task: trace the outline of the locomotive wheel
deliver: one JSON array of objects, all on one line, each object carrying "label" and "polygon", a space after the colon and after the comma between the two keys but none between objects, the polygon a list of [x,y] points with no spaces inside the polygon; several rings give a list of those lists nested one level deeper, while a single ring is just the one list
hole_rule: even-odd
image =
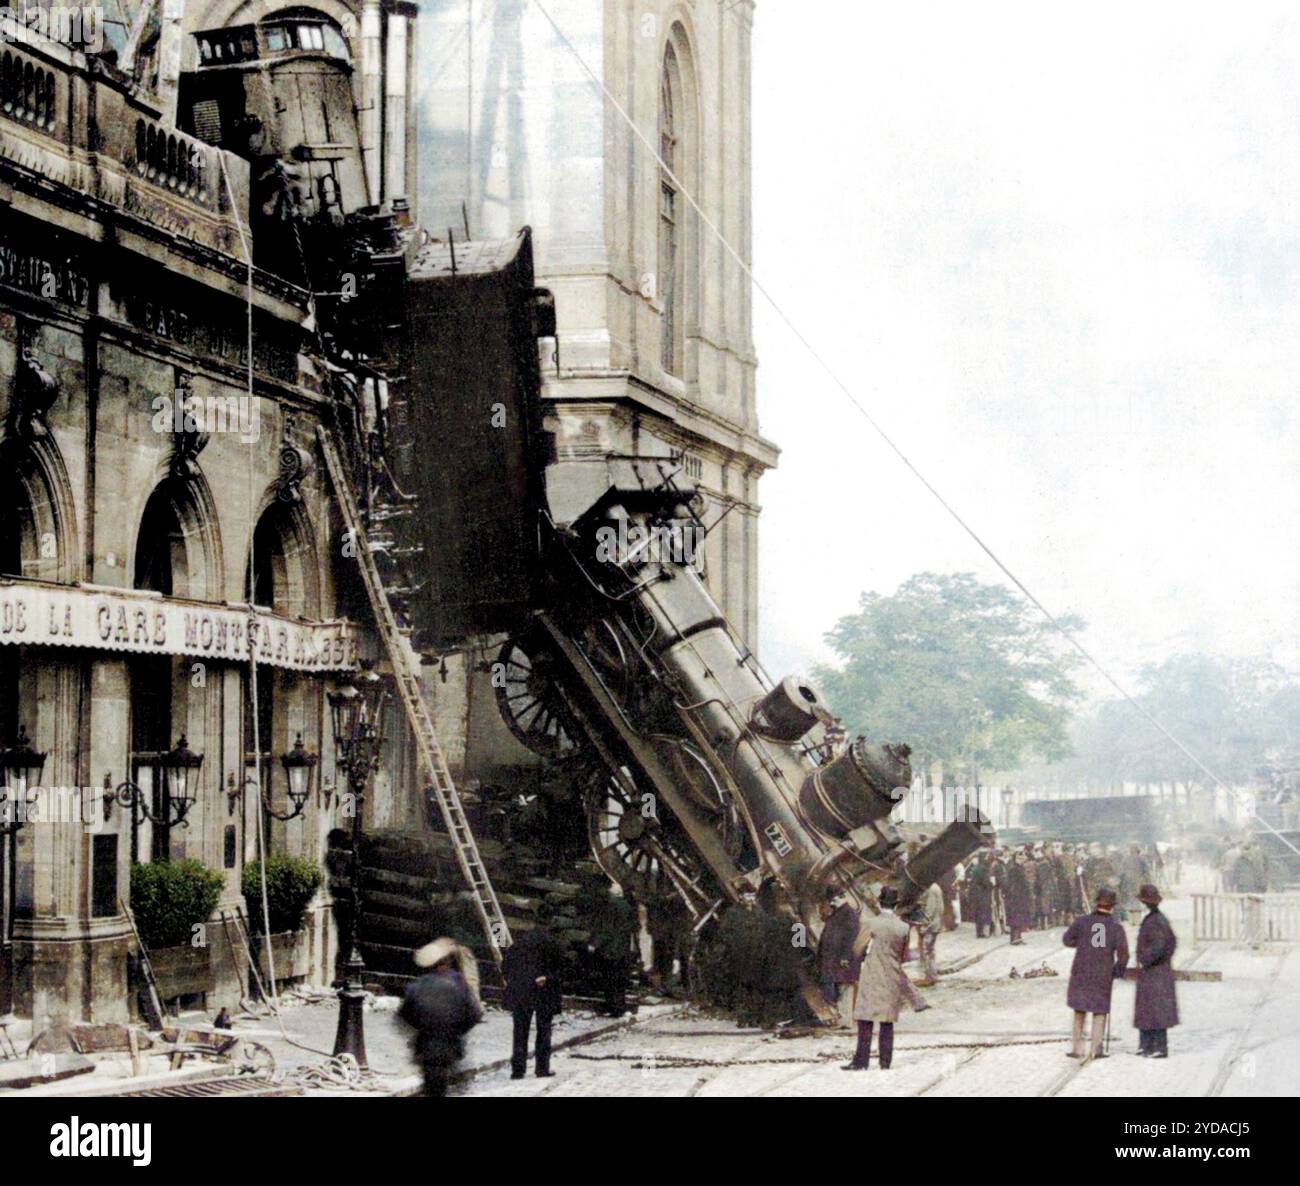
[{"label": "locomotive wheel", "polygon": [[583,631],[579,641],[579,646],[601,677],[609,691],[620,704],[626,705],[630,682],[630,673],[627,655],[623,644],[614,626],[606,619],[599,619],[589,624]]},{"label": "locomotive wheel", "polygon": [[615,772],[601,768],[594,776],[585,803],[589,837],[593,854],[601,869],[635,899],[644,902],[671,896],[677,892],[665,866],[671,862],[681,876],[693,881],[697,875],[693,860],[679,851],[666,834],[661,820],[644,814],[642,799],[625,767]]},{"label": "locomotive wheel", "polygon": [[525,636],[506,642],[496,661],[501,672],[501,682],[494,681],[499,710],[509,729],[522,744],[541,757],[555,759],[566,757],[575,750],[575,744],[563,721],[560,695],[555,683],[554,668],[555,660],[547,650],[536,645],[533,637]]},{"label": "locomotive wheel", "polygon": [[671,770],[677,785],[688,793],[694,803],[711,817],[729,855],[734,859],[740,855],[744,841],[743,824],[729,794],[722,788],[708,763],[693,745],[683,739],[661,736],[655,738],[656,748]]}]

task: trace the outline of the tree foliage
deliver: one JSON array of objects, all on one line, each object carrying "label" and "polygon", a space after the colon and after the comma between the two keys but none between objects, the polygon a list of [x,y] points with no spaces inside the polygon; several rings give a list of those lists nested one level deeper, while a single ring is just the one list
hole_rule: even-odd
[{"label": "tree foliage", "polygon": [[1246,784],[1266,759],[1293,756],[1300,744],[1300,684],[1293,682],[1284,670],[1267,659],[1225,658],[1186,653],[1143,668],[1135,701],[1186,746],[1200,763],[1173,742],[1139,710],[1121,699],[1105,701],[1079,723],[1076,744],[1078,759],[1072,765],[1080,777],[1096,785],[1175,782],[1204,787],[1214,783],[1201,764],[1230,785]]},{"label": "tree foliage", "polygon": [[[920,771],[939,761],[947,772],[972,781],[983,771],[1012,769],[1031,753],[1050,761],[1068,755],[1071,708],[1081,695],[1070,673],[1080,660],[1058,633],[1021,599],[1003,586],[983,584],[974,575],[919,573],[890,595],[862,593],[858,611],[841,619],[825,637],[840,661],[816,674],[832,706],[847,727],[876,740],[906,742],[912,747],[914,764]],[[1061,621],[1070,630],[1082,629],[1082,621],[1069,616]]]}]

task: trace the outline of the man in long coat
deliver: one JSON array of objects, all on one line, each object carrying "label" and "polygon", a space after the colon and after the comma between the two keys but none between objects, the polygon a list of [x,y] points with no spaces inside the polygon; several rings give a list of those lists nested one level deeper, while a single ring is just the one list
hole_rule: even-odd
[{"label": "man in long coat", "polygon": [[1016,852],[1007,873],[1006,896],[1006,916],[1012,945],[1024,945],[1023,931],[1031,927],[1033,910],[1031,892],[1027,871],[1027,858],[1023,852]]},{"label": "man in long coat", "polygon": [[1087,899],[1084,890],[1084,864],[1085,858],[1082,846],[1076,847],[1067,843],[1064,854],[1069,880],[1069,903],[1066,916],[1070,919],[1085,911]]},{"label": "man in long coat", "polygon": [[878,893],[879,912],[863,928],[853,948],[862,963],[853,1015],[858,1024],[857,1045],[853,1059],[843,1070],[864,1070],[868,1068],[874,1025],[880,1024],[879,1057],[881,1070],[892,1066],[893,1027],[906,996],[905,983],[910,984],[903,969],[903,958],[909,942],[910,927],[894,913],[900,896],[893,887],[887,886]]},{"label": "man in long coat", "polygon": [[1068,986],[1067,1003],[1074,1012],[1071,1057],[1084,1058],[1084,1031],[1087,1015],[1092,1014],[1091,1033],[1088,1058],[1104,1057],[1102,1049],[1106,1020],[1110,1011],[1113,981],[1123,976],[1129,957],[1128,943],[1123,926],[1113,917],[1116,900],[1116,892],[1105,886],[1097,892],[1096,907],[1092,914],[1078,916],[1066,931],[1063,940],[1064,944],[1075,949]]},{"label": "man in long coat", "polygon": [[1047,852],[1041,846],[1035,850],[1035,900],[1036,928],[1045,930],[1050,923],[1055,880],[1054,869]]},{"label": "man in long coat", "polygon": [[1035,928],[1036,924],[1038,893],[1038,873],[1032,846],[1027,844],[1023,848],[1024,860],[1023,864],[1029,896],[1029,929]]},{"label": "man in long coat", "polygon": [[1178,1024],[1178,1016],[1172,958],[1176,949],[1176,937],[1168,920],[1159,909],[1161,895],[1153,884],[1143,884],[1138,893],[1138,900],[1149,909],[1139,928],[1135,953],[1138,970],[1134,1023],[1140,1034],[1138,1055],[1159,1058],[1167,1057],[1167,1029]]},{"label": "man in long coat", "polygon": [[1061,846],[1057,845],[1054,849],[1051,857],[1054,877],[1053,916],[1052,925],[1067,925],[1074,915],[1070,913],[1070,885],[1073,873],[1073,863],[1063,851]]},{"label": "man in long coat", "polygon": [[825,996],[839,1011],[842,1025],[851,1022],[853,1002],[860,969],[859,961],[855,958],[853,949],[861,924],[859,910],[852,901],[846,900],[837,907],[828,902],[822,905],[824,924],[818,943],[817,955],[819,978]]},{"label": "man in long coat", "polygon": [[954,907],[956,895],[956,876],[954,870],[949,869],[939,877],[938,882],[943,895],[943,931],[954,931],[957,926],[956,911]]},{"label": "man in long coat", "polygon": [[537,1024],[535,1071],[537,1077],[550,1077],[553,1073],[550,1069],[553,1019],[561,1010],[562,993],[561,982],[564,960],[563,948],[549,930],[554,914],[548,903],[542,902],[536,913],[537,927],[518,931],[503,957],[504,992],[503,1003],[511,1012],[513,1021],[512,1079],[523,1079],[527,1066],[530,1027],[535,1015]]},{"label": "man in long coat", "polygon": [[1007,864],[1001,850],[995,850],[990,858],[989,865],[991,888],[993,933],[1000,934],[1007,930],[1006,922],[1005,895]]},{"label": "man in long coat", "polygon": [[975,925],[977,938],[991,937],[992,931],[992,880],[988,863],[983,852],[976,857],[969,871],[970,893],[970,907]]},{"label": "man in long coat", "polygon": [[636,916],[630,904],[614,886],[608,884],[598,889],[592,906],[591,933],[587,947],[593,959],[595,977],[601,989],[604,1013],[609,1016],[620,1017],[627,1011],[626,995],[632,964],[632,941],[636,928]]},{"label": "man in long coat", "polygon": [[413,1049],[424,1075],[424,1095],[432,1097],[445,1096],[451,1071],[463,1055],[463,1040],[466,1033],[482,1020],[482,1009],[476,994],[477,975],[472,955],[450,938],[440,938],[415,952],[415,963],[429,971],[407,985],[398,1015],[414,1029]]}]

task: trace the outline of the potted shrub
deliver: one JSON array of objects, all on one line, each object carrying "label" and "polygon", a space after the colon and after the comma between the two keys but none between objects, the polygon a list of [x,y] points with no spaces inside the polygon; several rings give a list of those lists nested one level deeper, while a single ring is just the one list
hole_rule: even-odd
[{"label": "potted shrub", "polygon": [[[310,901],[323,882],[320,865],[307,859],[283,854],[272,854],[266,864],[266,889],[272,946],[278,977],[299,978],[306,974],[306,949],[297,940]],[[265,933],[260,862],[250,862],[243,869],[241,888],[245,898],[250,928],[256,937]]]},{"label": "potted shrub", "polygon": [[193,858],[134,865],[131,870],[130,895],[132,910],[164,1000],[209,991],[214,984],[206,936],[195,928],[205,925],[218,903],[224,883],[224,875]]}]

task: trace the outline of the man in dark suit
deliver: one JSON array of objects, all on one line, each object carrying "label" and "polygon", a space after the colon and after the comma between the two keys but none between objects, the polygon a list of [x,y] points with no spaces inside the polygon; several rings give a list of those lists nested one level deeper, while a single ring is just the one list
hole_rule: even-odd
[{"label": "man in dark suit", "polygon": [[1139,968],[1136,993],[1134,1023],[1140,1033],[1138,1054],[1145,1057],[1167,1058],[1167,1029],[1179,1023],[1172,958],[1176,949],[1176,938],[1168,919],[1158,908],[1162,899],[1155,885],[1145,883],[1138,892],[1138,900],[1149,909],[1140,926],[1136,946],[1136,961]]},{"label": "man in dark suit", "polygon": [[537,1019],[535,1073],[537,1077],[549,1077],[554,1074],[550,1069],[553,1018],[561,1011],[561,976],[563,968],[563,948],[549,930],[553,917],[551,906],[544,902],[537,908],[535,928],[518,932],[505,952],[503,966],[505,985],[503,1002],[513,1015],[512,1079],[521,1079],[526,1072],[530,1029],[533,1016]]},{"label": "man in dark suit", "polygon": [[860,962],[854,958],[853,946],[860,928],[859,908],[851,901],[847,900],[837,906],[829,901],[822,903],[820,909],[824,925],[818,943],[817,953],[819,977],[825,998],[838,1009],[841,1025],[850,1022],[860,967]]},{"label": "man in dark suit", "polygon": [[1006,921],[1011,934],[1010,945],[1024,945],[1023,932],[1032,926],[1033,916],[1033,901],[1027,869],[1028,860],[1024,851],[1015,853],[1007,874],[1006,885]]},{"label": "man in dark suit", "polygon": [[1064,945],[1075,949],[1068,986],[1067,1003],[1074,1011],[1071,1057],[1084,1058],[1084,1028],[1087,1015],[1092,1014],[1090,1042],[1087,1058],[1105,1057],[1102,1047],[1106,1021],[1109,1015],[1114,980],[1122,978],[1129,959],[1129,951],[1124,928],[1113,916],[1117,898],[1114,890],[1104,887],[1097,891],[1095,911],[1074,920],[1063,936]]},{"label": "man in dark suit", "polygon": [[985,853],[981,852],[977,855],[969,873],[971,910],[975,924],[977,938],[993,937],[993,884],[990,866]]}]

